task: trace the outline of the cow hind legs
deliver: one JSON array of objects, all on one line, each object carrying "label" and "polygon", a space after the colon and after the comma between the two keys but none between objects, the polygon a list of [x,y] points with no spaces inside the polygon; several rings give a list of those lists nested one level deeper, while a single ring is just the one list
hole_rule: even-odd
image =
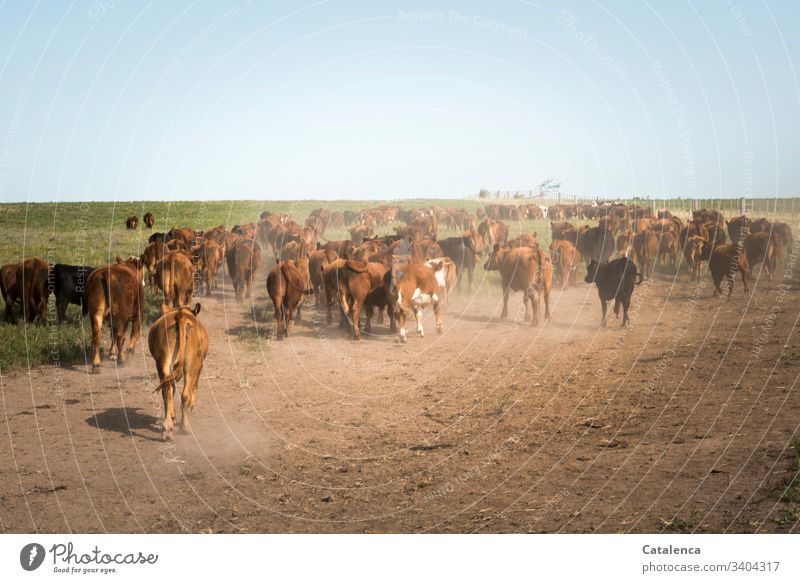
[{"label": "cow hind legs", "polygon": [[417,326],[417,332],[420,338],[424,337],[424,330],[422,322],[422,309],[417,309],[415,313],[415,317]]},{"label": "cow hind legs", "polygon": [[441,309],[439,303],[434,303],[433,307],[436,324],[436,330],[437,334],[443,334],[443,323],[441,319]]}]

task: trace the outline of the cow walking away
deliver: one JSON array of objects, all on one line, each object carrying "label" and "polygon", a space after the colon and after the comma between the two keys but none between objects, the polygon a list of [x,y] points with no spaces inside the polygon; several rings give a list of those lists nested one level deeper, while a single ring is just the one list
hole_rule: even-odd
[{"label": "cow walking away", "polygon": [[642,274],[645,279],[649,279],[658,255],[659,247],[659,237],[649,228],[644,228],[635,234],[633,238],[632,245],[633,253],[638,264],[642,270]]},{"label": "cow walking away", "polygon": [[162,303],[161,309],[163,314],[150,328],[148,339],[149,351],[155,362],[160,382],[154,391],[161,391],[164,405],[164,417],[161,436],[162,440],[167,441],[172,437],[175,419],[174,396],[177,389],[176,383],[183,378],[184,384],[181,396],[181,406],[182,414],[179,431],[186,434],[190,431],[189,416],[197,395],[200,376],[209,347],[208,333],[197,317],[201,309],[200,304],[196,304],[192,310],[187,307],[172,308]]},{"label": "cow walking away", "polygon": [[600,263],[593,259],[587,268],[586,283],[596,283],[602,310],[601,328],[606,325],[607,309],[607,302],[614,299],[614,313],[618,318],[620,305],[623,309],[623,317],[622,326],[626,327],[629,322],[628,311],[635,286],[642,282],[642,275],[637,272],[636,265],[628,257],[622,257],[608,263]]},{"label": "cow walking away", "polygon": [[92,326],[92,340],[93,350],[92,373],[99,373],[100,361],[100,348],[103,320],[108,318],[112,339],[109,360],[116,360],[119,365],[123,365],[125,356],[124,347],[127,328],[131,324],[130,340],[128,353],[133,354],[140,335],[144,305],[143,266],[139,258],[133,257],[124,261],[117,256],[117,263],[94,270],[87,279],[85,297]]},{"label": "cow walking away", "polygon": [[125,223],[128,230],[136,230],[138,227],[138,222],[139,220],[137,216],[133,215],[132,215],[127,218]]},{"label": "cow walking away", "polygon": [[156,266],[156,281],[163,293],[165,302],[174,307],[186,306],[190,304],[192,299],[194,282],[194,265],[189,255],[183,251],[175,251],[165,254],[163,258]]},{"label": "cow walking away", "polygon": [[276,323],[276,339],[281,340],[291,332],[296,313],[298,314],[306,295],[312,294],[313,290],[310,286],[308,267],[308,260],[305,256],[303,259],[282,261],[275,265],[269,273],[266,282],[267,292],[273,304]]},{"label": "cow walking away", "polygon": [[226,258],[229,274],[231,277],[236,299],[243,296],[249,298],[251,294],[253,276],[257,270],[260,263],[261,252],[259,244],[254,241],[246,239],[240,239],[227,251]]}]

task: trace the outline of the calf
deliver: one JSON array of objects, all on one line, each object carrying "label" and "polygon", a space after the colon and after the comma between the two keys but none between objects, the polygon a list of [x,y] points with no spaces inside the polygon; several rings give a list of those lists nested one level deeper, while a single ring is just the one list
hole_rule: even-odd
[{"label": "calf", "polygon": [[132,323],[128,353],[133,354],[140,335],[141,324],[143,320],[144,292],[143,281],[144,270],[139,258],[130,258],[126,262],[117,256],[117,263],[96,269],[90,274],[86,284],[85,296],[92,325],[93,363],[92,373],[99,373],[100,361],[100,346],[103,320],[108,318],[111,329],[112,343],[108,359],[117,361],[120,366],[124,363],[124,354],[123,350],[128,323]]},{"label": "calf", "polygon": [[[728,244],[715,247],[709,261],[709,268],[715,288],[712,298],[718,295],[727,295],[728,301],[733,290],[734,277],[737,271],[741,273],[745,293],[749,292],[747,284],[747,278],[749,271],[749,265],[745,251],[742,246]],[[724,278],[726,281],[726,290],[722,290],[720,284]]]},{"label": "calf", "polygon": [[435,270],[427,265],[413,263],[398,268],[395,272],[387,271],[384,277],[384,284],[391,308],[391,316],[396,319],[396,324],[400,329],[400,342],[407,343],[406,319],[412,312],[416,319],[418,336],[423,337],[424,331],[422,324],[422,312],[425,307],[432,304],[436,322],[436,330],[440,335],[443,331],[443,324],[441,319],[439,297],[440,287]]},{"label": "calf", "polygon": [[508,315],[508,301],[510,292],[523,291],[523,301],[525,309],[524,321],[530,321],[532,326],[538,325],[538,313],[540,309],[543,295],[545,304],[545,320],[550,317],[549,303],[550,291],[552,284],[552,265],[548,257],[536,249],[529,247],[521,247],[513,249],[501,248],[499,244],[495,244],[492,254],[484,266],[487,271],[499,270],[501,274],[501,286],[503,294],[503,305],[501,317],[505,319]]},{"label": "calf", "polygon": [[637,272],[636,266],[628,257],[622,257],[608,263],[602,263],[592,260],[587,269],[587,274],[585,278],[586,283],[596,283],[602,309],[601,327],[606,326],[607,302],[614,298],[614,312],[618,319],[620,305],[623,309],[623,317],[622,326],[626,327],[629,321],[628,312],[632,295],[636,285],[640,284],[643,276]]},{"label": "calf", "polygon": [[186,434],[190,430],[189,415],[196,398],[200,376],[209,346],[208,333],[197,317],[202,307],[197,303],[193,310],[187,307],[171,308],[162,303],[163,315],[151,326],[148,337],[149,351],[155,362],[160,382],[154,392],[161,391],[164,404],[164,417],[161,436],[162,440],[167,441],[172,437],[175,415],[173,399],[177,388],[176,383],[183,377],[184,384],[181,396],[182,416],[179,431]]},{"label": "calf", "polygon": [[138,217],[134,215],[130,215],[126,220],[125,225],[126,223],[126,228],[130,230],[136,230],[138,227]]},{"label": "calf", "polygon": [[555,273],[560,284],[562,290],[566,290],[570,285],[575,287],[578,268],[581,260],[580,255],[577,249],[570,241],[564,240],[555,240],[550,244],[550,249],[555,265]]},{"label": "calf", "polygon": [[299,314],[299,310],[306,295],[314,292],[310,286],[308,270],[308,259],[304,257],[303,259],[283,261],[276,264],[268,274],[266,285],[268,294],[273,303],[276,323],[276,340],[282,340],[290,332],[295,319],[295,311]]},{"label": "calf", "polygon": [[72,266],[60,264],[55,264],[51,272],[52,282],[55,294],[58,322],[63,323],[66,318],[66,310],[70,303],[80,306],[83,315],[88,314],[88,307],[85,301],[85,288],[87,280],[94,268],[87,266]]},{"label": "calf", "polygon": [[686,238],[683,251],[691,281],[699,279],[702,256],[703,249],[706,243],[706,239],[699,235],[693,235]]}]

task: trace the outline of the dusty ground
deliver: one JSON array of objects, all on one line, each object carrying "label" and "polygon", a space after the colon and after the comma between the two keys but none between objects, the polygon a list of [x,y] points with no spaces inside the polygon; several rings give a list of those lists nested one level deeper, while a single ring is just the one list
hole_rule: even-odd
[{"label": "dusty ground", "polygon": [[[544,328],[513,321],[522,297],[512,297],[510,320],[500,320],[500,294],[495,280],[479,282],[473,294],[460,293],[445,314],[445,334],[436,336],[428,313],[429,334],[400,345],[383,324],[358,344],[318,322],[321,311],[307,308],[291,339],[275,344],[269,320],[256,322],[262,338],[256,337],[251,305],[235,302],[226,283],[223,292],[201,302],[212,345],[193,418],[193,433],[166,444],[159,442],[160,397],[151,393],[156,377],[152,359],[140,349],[124,369],[104,360],[102,375],[89,375],[84,365],[61,368],[44,367],[2,378],[2,438],[0,442],[0,525],[3,531],[142,532],[520,532],[799,531],[796,515],[779,497],[789,478],[793,455],[789,446],[800,426],[800,345],[795,328],[800,311],[796,290],[784,295],[777,284],[760,281],[751,297],[743,295],[739,281],[731,302],[713,299],[710,278],[698,284],[662,273],[636,289],[631,328],[624,332],[612,317],[608,329],[598,330],[599,307],[595,289],[587,285],[554,294],[552,319]],[[263,272],[259,275],[255,305],[266,304]],[[759,354],[753,353],[759,336],[765,343]]]}]

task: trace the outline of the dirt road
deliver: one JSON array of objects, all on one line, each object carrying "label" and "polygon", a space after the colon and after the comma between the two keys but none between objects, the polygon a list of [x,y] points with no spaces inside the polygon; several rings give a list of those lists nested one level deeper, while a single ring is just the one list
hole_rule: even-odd
[{"label": "dirt road", "polygon": [[500,293],[495,281],[482,281],[473,294],[460,293],[445,314],[445,334],[434,335],[431,314],[426,315],[428,335],[401,346],[382,324],[357,344],[324,322],[323,312],[307,307],[290,340],[273,342],[271,321],[253,321],[253,304],[265,313],[264,273],[259,274],[256,297],[250,304],[236,302],[227,283],[220,294],[200,300],[212,343],[193,419],[193,434],[160,443],[161,397],[152,393],[156,377],[152,359],[140,350],[123,369],[105,360],[101,375],[89,375],[84,365],[38,368],[2,378],[3,437],[0,441],[0,527],[7,532],[522,532],[799,531],[800,526],[788,503],[779,501],[794,455],[789,445],[800,427],[800,343],[795,332],[800,306],[796,291],[781,291],[782,267],[774,284],[759,281],[752,296],[743,295],[739,281],[731,302],[711,298],[710,278],[694,284],[685,277],[662,274],[636,288],[631,328],[623,331],[612,317],[606,329],[598,329],[600,311],[595,289],[587,285],[554,294],[551,321],[536,329],[518,320],[521,296],[512,297],[509,320],[500,319]]}]

